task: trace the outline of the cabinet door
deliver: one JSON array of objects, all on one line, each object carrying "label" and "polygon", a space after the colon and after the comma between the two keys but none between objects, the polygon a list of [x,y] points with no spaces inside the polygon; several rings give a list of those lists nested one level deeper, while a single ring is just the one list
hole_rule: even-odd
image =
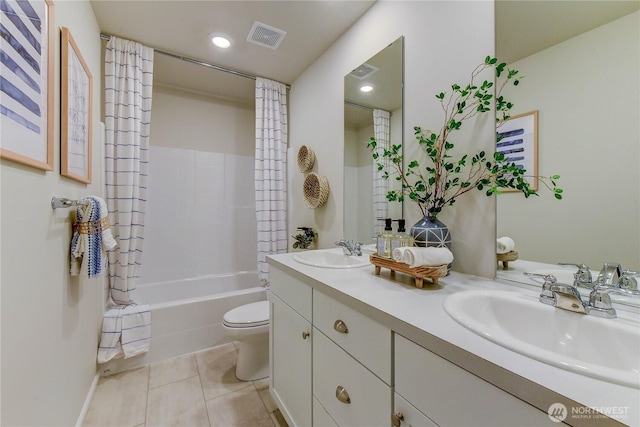
[{"label": "cabinet door", "polygon": [[272,293],[270,297],[271,312],[270,333],[271,393],[290,426],[311,426],[312,387],[311,382],[312,375],[311,366],[311,324]]},{"label": "cabinet door", "polygon": [[497,427],[502,426],[542,426],[554,424],[545,413],[435,354],[397,334],[395,334],[395,391],[438,425],[449,426]]},{"label": "cabinet door", "polygon": [[395,427],[439,427],[427,417],[419,411],[412,405],[404,399],[398,393],[394,393],[394,413],[392,417],[392,425]]}]

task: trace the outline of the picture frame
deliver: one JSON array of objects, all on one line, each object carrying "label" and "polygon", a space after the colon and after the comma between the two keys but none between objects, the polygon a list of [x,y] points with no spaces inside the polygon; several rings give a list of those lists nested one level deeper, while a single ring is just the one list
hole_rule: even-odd
[{"label": "picture frame", "polygon": [[[501,122],[497,128],[497,136],[496,151],[504,154],[512,162],[526,170],[526,180],[530,185],[533,190],[538,190],[538,153],[538,110],[528,112],[510,117],[508,120]],[[520,190],[508,188],[501,188],[500,192],[519,192]]]},{"label": "picture frame", "polygon": [[0,50],[3,54],[2,69],[2,96],[0,100],[0,158],[45,171],[51,171],[54,167],[54,54],[55,50],[54,5],[51,0],[8,0],[3,3],[3,8],[0,12],[0,21],[4,27],[3,36],[0,40]]},{"label": "picture frame", "polygon": [[92,177],[92,130],[93,76],[68,28],[62,26],[61,31],[61,131],[61,175],[89,185]]}]

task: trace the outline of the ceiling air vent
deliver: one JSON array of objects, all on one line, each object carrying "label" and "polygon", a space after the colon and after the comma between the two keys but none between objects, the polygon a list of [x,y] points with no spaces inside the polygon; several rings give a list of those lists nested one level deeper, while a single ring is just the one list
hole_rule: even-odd
[{"label": "ceiling air vent", "polygon": [[246,40],[248,41],[275,50],[279,45],[286,34],[286,32],[262,23],[255,21]]},{"label": "ceiling air vent", "polygon": [[357,78],[361,80],[369,76],[379,70],[378,69],[378,68],[372,65],[365,63],[352,71],[349,75],[350,75]]}]

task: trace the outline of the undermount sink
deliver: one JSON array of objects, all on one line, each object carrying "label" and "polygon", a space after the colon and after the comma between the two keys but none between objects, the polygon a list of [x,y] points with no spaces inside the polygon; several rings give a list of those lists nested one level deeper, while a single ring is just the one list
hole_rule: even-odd
[{"label": "undermount sink", "polygon": [[369,257],[364,255],[360,256],[355,255],[351,256],[345,255],[341,249],[325,249],[323,250],[316,250],[301,252],[294,255],[293,259],[298,262],[307,265],[324,268],[344,269],[349,268],[356,268],[370,266]]},{"label": "undermount sink", "polygon": [[447,296],[444,305],[445,311],[456,321],[476,334],[501,346],[548,364],[584,375],[635,388],[640,388],[640,314],[618,311],[618,319],[606,319],[571,312],[540,303],[536,296],[517,292],[476,290],[461,292]]}]

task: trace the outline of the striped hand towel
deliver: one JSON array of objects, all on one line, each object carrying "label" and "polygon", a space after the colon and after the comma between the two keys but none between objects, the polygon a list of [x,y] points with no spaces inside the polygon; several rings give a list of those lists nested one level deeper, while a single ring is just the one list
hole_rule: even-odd
[{"label": "striped hand towel", "polygon": [[108,310],[103,319],[103,324],[97,359],[98,363],[104,363],[114,358],[121,357],[128,358],[148,351],[150,343],[151,333],[151,315],[148,303],[139,305],[133,304],[126,306],[114,306]]},{"label": "striped hand towel", "polygon": [[92,278],[100,275],[106,265],[106,251],[114,248],[118,244],[113,238],[109,225],[107,204],[103,199],[95,196],[89,196],[81,200],[77,210],[77,220],[71,242],[70,273],[73,277],[79,275],[81,270],[87,272],[88,277]]}]

